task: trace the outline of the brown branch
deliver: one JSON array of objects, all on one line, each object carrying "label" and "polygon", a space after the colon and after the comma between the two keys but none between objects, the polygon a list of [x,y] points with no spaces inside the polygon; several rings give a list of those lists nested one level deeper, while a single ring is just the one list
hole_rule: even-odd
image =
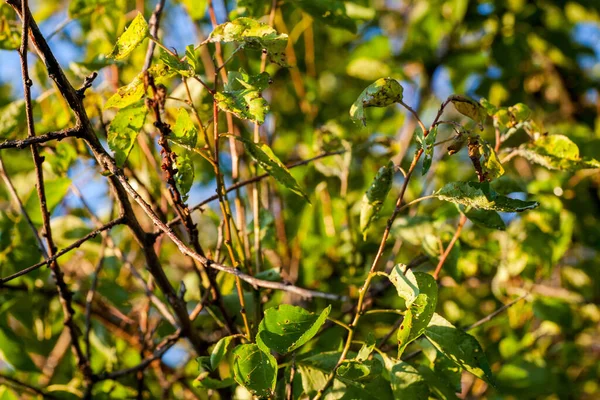
[{"label": "brown branch", "polygon": [[[162,14],[163,9],[165,4],[165,0],[159,0],[150,18],[149,23],[150,28],[149,30],[150,36],[156,40]],[[150,40],[148,46],[144,64],[143,71],[147,71],[150,67],[152,60],[153,55],[156,45],[155,41]]]},{"label": "brown branch", "polygon": [[80,133],[79,128],[69,128],[57,132],[53,132],[38,136],[31,136],[24,139],[12,140],[8,140],[0,143],[0,149],[6,149],[11,148],[22,149],[26,147],[30,146],[34,144],[39,144],[55,140],[60,141],[63,139],[70,137],[79,137]]},{"label": "brown branch", "polygon": [[462,213],[456,230],[451,240],[444,251],[440,258],[435,270],[433,274],[434,279],[437,280],[440,272],[446,260],[459,237],[463,227],[467,220],[467,217]]}]

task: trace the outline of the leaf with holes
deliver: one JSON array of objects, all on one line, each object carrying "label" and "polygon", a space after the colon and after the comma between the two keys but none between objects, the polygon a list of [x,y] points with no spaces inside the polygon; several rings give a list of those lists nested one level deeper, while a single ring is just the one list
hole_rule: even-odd
[{"label": "leaf with holes", "polygon": [[265,311],[264,317],[259,326],[257,337],[257,343],[264,351],[273,350],[281,354],[286,354],[300,347],[314,337],[323,324],[325,323],[332,307],[330,305],[319,314],[314,314],[300,307],[284,304],[279,306],[270,308]]},{"label": "leaf with holes", "polygon": [[233,351],[234,360],[233,365],[233,372],[235,381],[239,384],[243,386],[254,395],[261,397],[268,397],[272,396],[275,388],[277,375],[277,362],[273,356],[264,352],[255,344],[244,344],[236,347]]},{"label": "leaf with holes", "polygon": [[467,371],[493,385],[494,381],[488,361],[486,356],[477,340],[472,336],[465,332],[454,327],[453,325],[438,314],[434,314],[429,325],[425,331],[425,335],[430,342],[443,354],[455,363]]},{"label": "leaf with holes", "polygon": [[491,188],[488,182],[481,183],[471,182],[453,182],[446,185],[436,192],[432,194],[442,200],[451,202],[478,209],[489,210],[503,212],[520,212],[538,207],[539,203],[535,201],[524,201],[516,199],[512,199],[498,194]]},{"label": "leaf with holes", "polygon": [[420,292],[415,274],[412,270],[407,268],[405,264],[397,264],[392,270],[388,277],[390,281],[395,287],[399,296],[405,300],[406,307],[409,308],[418,296]]},{"label": "leaf with holes", "polygon": [[270,77],[266,72],[256,75],[249,75],[243,71],[238,72],[228,72],[228,83],[224,90],[215,94],[215,99],[220,109],[224,111],[234,113],[238,118],[249,120],[260,124],[264,123],[265,117],[269,110],[269,104],[262,96],[262,91],[269,86]]},{"label": "leaf with holes", "polygon": [[134,144],[138,134],[143,126],[145,120],[147,109],[143,102],[141,101],[118,111],[108,129],[108,143],[109,147],[115,154],[115,160],[118,166],[122,167],[130,152]]},{"label": "leaf with holes", "polygon": [[285,57],[285,48],[287,47],[288,37],[286,34],[280,34],[269,25],[250,18],[242,17],[235,20],[216,26],[207,40],[210,42],[219,42],[223,43],[234,42],[240,43],[243,47],[260,50],[266,50],[271,61],[283,66],[286,66]]},{"label": "leaf with holes", "polygon": [[120,60],[125,58],[149,36],[149,28],[147,23],[142,14],[138,12],[136,16],[124,33],[120,36],[111,53],[106,56],[109,58]]},{"label": "leaf with holes", "polygon": [[385,107],[393,104],[402,101],[403,97],[403,88],[395,79],[389,78],[381,78],[376,81],[363,90],[363,91],[351,107],[350,112],[351,119],[361,121],[364,126],[366,126],[366,118],[364,109],[368,107]]},{"label": "leaf with holes", "polygon": [[244,137],[233,135],[222,135],[225,136],[230,136],[243,143],[246,150],[255,161],[271,176],[281,184],[293,192],[304,198],[308,202],[310,203],[308,197],[300,187],[294,177],[290,174],[289,170],[285,166],[266,144],[259,145]]}]

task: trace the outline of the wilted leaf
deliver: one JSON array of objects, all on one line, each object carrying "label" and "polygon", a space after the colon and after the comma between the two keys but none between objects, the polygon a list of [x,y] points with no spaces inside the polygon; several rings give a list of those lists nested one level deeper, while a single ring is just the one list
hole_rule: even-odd
[{"label": "wilted leaf", "polygon": [[234,20],[217,26],[210,35],[208,39],[209,42],[220,42],[224,43],[231,42],[237,42],[241,45],[248,48],[261,50],[263,49],[267,50],[270,60],[280,65],[285,65],[285,50],[289,37],[285,34],[280,34],[269,25],[250,18],[241,17]]},{"label": "wilted leaf", "polygon": [[311,203],[308,198],[285,166],[275,155],[269,147],[265,144],[259,145],[241,136],[227,135],[223,136],[231,136],[243,143],[246,150],[257,163],[271,176],[281,184],[293,192],[304,198],[307,202]]},{"label": "wilted leaf", "polygon": [[132,22],[123,34],[119,38],[111,53],[106,56],[118,60],[125,59],[137,46],[143,42],[145,38],[149,37],[149,28],[142,14],[138,13]]},{"label": "wilted leaf", "polygon": [[447,357],[461,367],[494,386],[494,380],[487,359],[480,345],[474,337],[463,331],[456,328],[449,322],[436,313],[425,331],[425,335],[436,348]]},{"label": "wilted leaf", "polygon": [[127,158],[144,123],[147,109],[143,102],[131,105],[118,111],[108,129],[108,144],[110,148],[115,154],[115,161],[120,168]]},{"label": "wilted leaf", "polygon": [[524,201],[516,199],[512,199],[498,194],[491,188],[487,182],[482,183],[470,182],[453,182],[446,185],[433,194],[439,199],[471,207],[477,209],[490,210],[502,212],[520,212],[538,207],[539,203],[535,201]]},{"label": "wilted leaf", "polygon": [[365,89],[353,104],[350,110],[350,115],[353,120],[360,120],[366,127],[366,118],[364,108],[371,107],[386,107],[402,100],[403,98],[403,88],[395,79],[389,78],[381,78],[376,81]]},{"label": "wilted leaf", "polygon": [[265,311],[264,317],[259,326],[257,337],[257,342],[263,351],[273,350],[281,354],[285,354],[291,352],[309,341],[318,331],[325,322],[331,310],[331,306],[329,306],[318,315],[311,313],[300,307],[284,304],[279,306],[270,308]]},{"label": "wilted leaf", "polygon": [[365,235],[368,228],[372,222],[377,216],[383,205],[383,203],[392,186],[395,167],[391,161],[385,166],[380,168],[371,185],[363,197],[360,218],[360,226],[361,232]]},{"label": "wilted leaf", "polygon": [[487,116],[486,110],[477,102],[467,97],[459,95],[453,95],[448,97],[455,107],[457,111],[473,120],[478,123],[481,127]]},{"label": "wilted leaf", "polygon": [[242,71],[240,72],[230,72],[228,75],[228,84],[223,91],[215,93],[215,100],[217,101],[219,108],[226,112],[230,112],[242,119],[246,119],[260,124],[264,123],[265,117],[269,110],[269,104],[262,96],[262,91],[268,86],[270,78],[268,74],[264,72],[258,75],[249,75]]},{"label": "wilted leaf", "polygon": [[600,161],[593,159],[581,159],[578,146],[567,137],[563,135],[550,135],[544,136],[532,143],[523,145],[516,150],[516,154],[520,155],[530,161],[538,164],[552,170],[561,170],[572,171],[589,168],[600,168]]},{"label": "wilted leaf", "polygon": [[236,347],[233,351],[234,360],[233,367],[234,378],[237,383],[243,386],[253,394],[260,397],[270,397],[273,393],[275,388],[277,375],[277,363],[274,357],[264,352],[255,344],[244,344]]}]

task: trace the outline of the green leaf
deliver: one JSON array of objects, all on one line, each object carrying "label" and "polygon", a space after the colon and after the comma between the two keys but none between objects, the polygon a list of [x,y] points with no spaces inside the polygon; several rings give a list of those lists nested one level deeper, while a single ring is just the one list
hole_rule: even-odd
[{"label": "green leaf", "polygon": [[[110,97],[104,106],[104,109],[113,108],[123,108],[133,104],[141,99],[145,96],[144,85],[144,74],[140,73],[131,83],[118,89],[117,93]],[[147,72],[153,77],[156,84],[163,84],[177,73],[172,68],[162,63],[151,66]]]},{"label": "green leaf", "polygon": [[406,307],[409,308],[416,299],[420,292],[419,289],[416,277],[412,270],[407,268],[405,264],[397,264],[392,270],[388,278],[395,287],[399,296],[405,300]]},{"label": "green leaf", "polygon": [[482,183],[470,182],[453,182],[446,185],[433,194],[439,199],[471,207],[477,209],[489,210],[503,212],[520,212],[538,207],[539,203],[535,201],[524,201],[516,199],[512,199],[498,194],[492,189],[487,182]]},{"label": "green leaf", "polygon": [[482,142],[480,145],[480,151],[483,157],[483,161],[481,163],[482,169],[485,175],[488,180],[492,180],[497,178],[503,175],[505,171],[497,156],[496,152],[493,148],[488,142],[481,140]]},{"label": "green leaf", "polygon": [[429,398],[430,393],[427,383],[421,374],[411,365],[403,361],[400,361],[391,368],[390,376],[391,385],[395,398],[406,400],[419,400]]},{"label": "green leaf", "polygon": [[315,336],[320,328],[326,321],[331,309],[330,305],[318,315],[311,313],[300,307],[283,304],[279,306],[270,308],[265,311],[264,317],[259,326],[257,337],[257,344],[265,351],[270,349],[282,354],[288,353],[298,348],[308,342],[311,338]]},{"label": "green leaf", "polygon": [[362,233],[366,236],[366,233],[371,223],[377,218],[378,214],[382,207],[386,197],[392,186],[395,167],[391,160],[386,166],[380,168],[372,182],[371,185],[363,197],[360,218],[360,228]]},{"label": "green leaf", "polygon": [[[469,208],[468,211],[464,212],[468,219],[477,225],[492,229],[505,230],[506,226],[499,214],[495,211],[479,209]],[[462,210],[466,207],[460,206]]]},{"label": "green leaf", "polygon": [[10,330],[0,327],[0,358],[11,364],[18,372],[38,372],[38,369],[31,359],[24,344],[21,339]]},{"label": "green leaf", "polygon": [[221,380],[211,378],[207,372],[205,372],[195,379],[193,383],[194,387],[198,387],[208,389],[220,389],[224,388],[229,387],[235,384],[235,380],[232,378],[228,378]]},{"label": "green leaf", "polygon": [[132,22],[123,34],[119,38],[111,53],[106,56],[108,57],[117,60],[125,59],[135,48],[143,42],[145,38],[149,37],[149,30],[148,25],[142,14],[138,12],[138,13]]},{"label": "green leaf", "polygon": [[357,29],[355,21],[347,15],[346,7],[343,1],[339,0],[293,0],[293,3],[302,9],[317,20],[329,26],[345,29],[353,33],[356,33]]},{"label": "green leaf", "polygon": [[189,115],[189,114],[185,108],[181,107],[178,112],[175,125],[172,128],[172,135],[168,138],[179,144],[182,144],[193,148],[196,146],[198,134],[198,130]]},{"label": "green leaf", "polygon": [[119,168],[123,166],[135,142],[137,136],[144,124],[147,109],[143,102],[133,104],[118,111],[108,129],[108,143],[109,147],[115,154],[115,160]]},{"label": "green leaf", "polygon": [[17,128],[25,124],[25,101],[21,100],[17,100],[8,104],[0,109],[0,138],[7,139],[15,137],[15,132]]},{"label": "green leaf", "polygon": [[193,184],[194,178],[194,166],[192,161],[186,153],[182,152],[183,153],[177,154],[176,165],[177,171],[175,175],[175,180],[183,201],[186,202],[188,199],[189,192]]},{"label": "green leaf", "polygon": [[182,0],[183,3],[191,19],[195,21],[198,21],[204,18],[207,8],[208,4],[208,0]]},{"label": "green leaf", "polygon": [[227,353],[227,349],[231,342],[234,338],[234,336],[226,336],[218,341],[211,353],[210,358],[210,365],[212,370],[215,370],[221,361]]},{"label": "green leaf", "polygon": [[487,359],[480,345],[474,337],[463,331],[456,328],[449,322],[436,313],[424,333],[429,340],[438,350],[455,363],[467,371],[493,385],[494,381]]},{"label": "green leaf", "polygon": [[552,170],[575,171],[581,169],[600,168],[600,161],[593,159],[581,159],[578,146],[567,137],[563,135],[550,135],[542,137],[531,144],[524,144],[514,152],[530,161]]},{"label": "green leaf", "polygon": [[437,304],[438,290],[435,280],[431,275],[420,272],[416,272],[415,276],[420,292],[415,300],[407,309],[402,323],[399,328],[397,336],[399,349],[398,359],[400,358],[407,345],[423,334],[435,312]]},{"label": "green leaf", "polygon": [[[58,178],[44,181],[46,200],[46,204],[49,214],[51,215],[55,208],[59,205],[66,195],[71,184],[71,180],[66,177],[62,178]],[[43,224],[42,212],[41,212],[37,190],[34,188],[31,192],[25,204],[25,208],[28,213],[31,220],[34,224],[39,226]]]},{"label": "green leaf", "polygon": [[[188,55],[188,60],[183,61],[161,49],[160,54],[160,59],[163,63],[171,68],[175,72],[183,77],[193,77],[195,74],[195,70],[192,66],[189,61],[187,61],[190,59],[186,47],[186,55]],[[194,62],[195,58],[193,58],[192,63]]]},{"label": "green leaf", "polygon": [[255,161],[271,176],[281,184],[293,192],[304,198],[308,202],[310,202],[307,196],[300,187],[287,168],[275,155],[269,147],[265,144],[259,145],[241,136],[227,135],[222,136],[231,136],[243,143],[246,150]]},{"label": "green leaf", "polygon": [[243,386],[253,394],[259,397],[270,397],[274,392],[277,375],[277,363],[274,357],[269,354],[264,352],[255,344],[244,344],[236,347],[233,351],[234,360],[233,367],[234,378],[237,383]]},{"label": "green leaf", "polygon": [[[419,365],[417,369],[423,378],[427,383],[431,392],[441,400],[459,400],[455,393],[455,390],[452,385],[441,372],[437,370],[433,371],[429,368],[423,365]],[[457,377],[458,379],[458,392],[460,392],[460,368],[456,367],[458,371]],[[441,355],[444,359],[448,359],[445,356]],[[449,360],[447,361],[455,365]]]},{"label": "green leaf", "polygon": [[194,73],[198,70],[199,64],[195,51],[195,47],[192,43],[191,45],[186,46],[186,49],[185,54],[187,58],[187,62],[191,67],[194,72]]},{"label": "green leaf", "polygon": [[363,90],[361,94],[353,104],[350,110],[351,119],[356,120],[360,120],[366,127],[366,118],[364,108],[371,107],[385,107],[401,101],[403,98],[403,88],[395,79],[389,78],[381,78],[376,81]]},{"label": "green leaf", "polygon": [[336,371],[336,374],[341,378],[352,381],[358,381],[372,379],[380,375],[383,369],[380,361],[376,359],[372,360],[365,360],[361,361],[353,360],[345,360]]},{"label": "green leaf", "polygon": [[52,169],[57,175],[62,176],[66,175],[68,170],[72,164],[77,158],[77,152],[75,147],[72,143],[60,142],[56,147],[53,152],[48,152],[45,156],[46,161],[49,163]]},{"label": "green leaf", "polygon": [[482,107],[479,103],[467,97],[459,95],[453,95],[449,97],[450,102],[451,101],[458,112],[470,118],[476,122],[482,127],[485,120],[487,116],[486,109]]},{"label": "green leaf", "polygon": [[215,99],[218,105],[221,110],[235,114],[238,118],[252,121],[260,124],[264,123],[265,117],[269,110],[269,104],[262,96],[262,91],[269,85],[270,77],[266,72],[256,75],[248,75],[243,71],[238,72],[228,72],[228,84],[223,91],[215,94]]},{"label": "green leaf", "polygon": [[424,176],[429,170],[431,166],[433,158],[434,150],[434,146],[437,135],[437,126],[435,126],[424,139],[424,155],[422,175]]},{"label": "green leaf", "polygon": [[241,46],[248,48],[267,51],[271,61],[283,66],[285,66],[285,51],[288,41],[288,36],[285,34],[280,34],[269,25],[250,18],[242,17],[235,20],[216,26],[207,40],[210,42],[219,42],[223,43],[234,42],[240,43]]},{"label": "green leaf", "polygon": [[367,360],[370,354],[371,354],[375,347],[376,343],[375,338],[373,334],[373,332],[369,332],[366,342],[362,345],[355,359],[358,361],[363,361]]}]

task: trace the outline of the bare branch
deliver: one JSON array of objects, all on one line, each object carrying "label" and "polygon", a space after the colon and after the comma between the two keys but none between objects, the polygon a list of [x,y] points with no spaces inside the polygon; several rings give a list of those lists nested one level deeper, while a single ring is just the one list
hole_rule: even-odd
[{"label": "bare branch", "polygon": [[38,136],[29,137],[25,139],[13,140],[8,140],[0,143],[0,149],[6,149],[11,148],[22,149],[26,147],[30,146],[34,144],[39,144],[55,140],[60,141],[63,139],[70,137],[79,137],[80,131],[78,128],[71,128],[63,130],[57,132],[53,132]]}]

